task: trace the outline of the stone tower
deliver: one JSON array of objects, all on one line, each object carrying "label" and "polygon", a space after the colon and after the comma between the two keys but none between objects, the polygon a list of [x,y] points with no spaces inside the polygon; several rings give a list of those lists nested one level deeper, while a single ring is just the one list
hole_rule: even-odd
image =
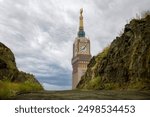
[{"label": "stone tower", "polygon": [[90,47],[90,41],[89,39],[85,37],[84,27],[83,20],[83,9],[80,10],[79,25],[79,29],[77,37],[75,39],[73,46],[73,52],[72,65],[73,69],[72,76],[72,89],[75,89],[80,80],[82,75],[84,74],[87,68],[87,66],[91,58]]}]

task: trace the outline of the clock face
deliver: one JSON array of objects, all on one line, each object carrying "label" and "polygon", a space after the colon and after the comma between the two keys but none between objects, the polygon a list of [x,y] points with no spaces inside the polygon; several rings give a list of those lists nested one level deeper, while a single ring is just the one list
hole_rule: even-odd
[{"label": "clock face", "polygon": [[80,52],[84,53],[85,52],[87,51],[87,44],[82,44],[80,47]]},{"label": "clock face", "polygon": [[80,47],[80,51],[81,51],[85,52],[87,49],[85,44],[84,46],[82,46]]}]

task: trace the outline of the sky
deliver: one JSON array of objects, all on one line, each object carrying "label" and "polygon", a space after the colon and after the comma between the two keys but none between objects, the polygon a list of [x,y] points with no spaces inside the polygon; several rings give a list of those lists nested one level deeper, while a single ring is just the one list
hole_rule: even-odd
[{"label": "sky", "polygon": [[72,48],[74,40],[77,36],[77,32],[79,27],[79,16],[80,8],[83,8],[84,26],[86,37],[90,38],[91,44],[91,51],[92,55],[96,55],[100,52],[114,40],[120,33],[123,29],[125,24],[129,22],[133,18],[145,11],[150,10],[150,0],[0,0],[0,41],[11,49],[15,55],[17,66],[19,70],[34,74],[46,90],[66,90],[71,89],[72,71],[71,61],[72,55]]}]

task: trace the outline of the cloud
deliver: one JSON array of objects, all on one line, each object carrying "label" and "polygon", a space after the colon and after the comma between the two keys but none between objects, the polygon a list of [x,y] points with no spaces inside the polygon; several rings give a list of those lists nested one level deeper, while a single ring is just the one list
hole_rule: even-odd
[{"label": "cloud", "polygon": [[91,47],[92,55],[95,55],[99,52],[110,43],[117,36],[121,29],[122,29],[129,19],[133,18],[136,14],[146,10],[150,10],[149,4],[150,4],[149,0],[140,1],[142,0],[128,0],[124,1],[118,0],[95,0],[93,1],[85,0],[36,0],[0,0],[0,41],[7,45],[15,54],[17,65],[20,70],[32,73],[39,79],[44,79],[39,81],[43,83],[45,77],[50,85],[57,85],[61,86],[65,88],[70,87],[71,83],[71,78],[72,68],[71,64],[72,52],[72,45],[76,36],[77,36],[78,27],[79,9],[84,7],[84,21],[86,36],[90,38],[91,42]]}]

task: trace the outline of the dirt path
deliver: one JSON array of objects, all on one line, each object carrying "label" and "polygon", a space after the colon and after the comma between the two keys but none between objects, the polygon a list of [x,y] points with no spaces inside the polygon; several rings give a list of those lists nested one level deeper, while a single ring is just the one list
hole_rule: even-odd
[{"label": "dirt path", "polygon": [[35,92],[23,94],[17,95],[16,97],[12,97],[11,99],[22,100],[53,100],[76,100],[81,99],[85,100],[90,99],[88,100],[94,99],[107,100],[124,99],[122,100],[131,99],[135,99],[139,100],[148,99],[150,100],[150,91],[86,91],[71,90],[67,91],[47,91]]}]

